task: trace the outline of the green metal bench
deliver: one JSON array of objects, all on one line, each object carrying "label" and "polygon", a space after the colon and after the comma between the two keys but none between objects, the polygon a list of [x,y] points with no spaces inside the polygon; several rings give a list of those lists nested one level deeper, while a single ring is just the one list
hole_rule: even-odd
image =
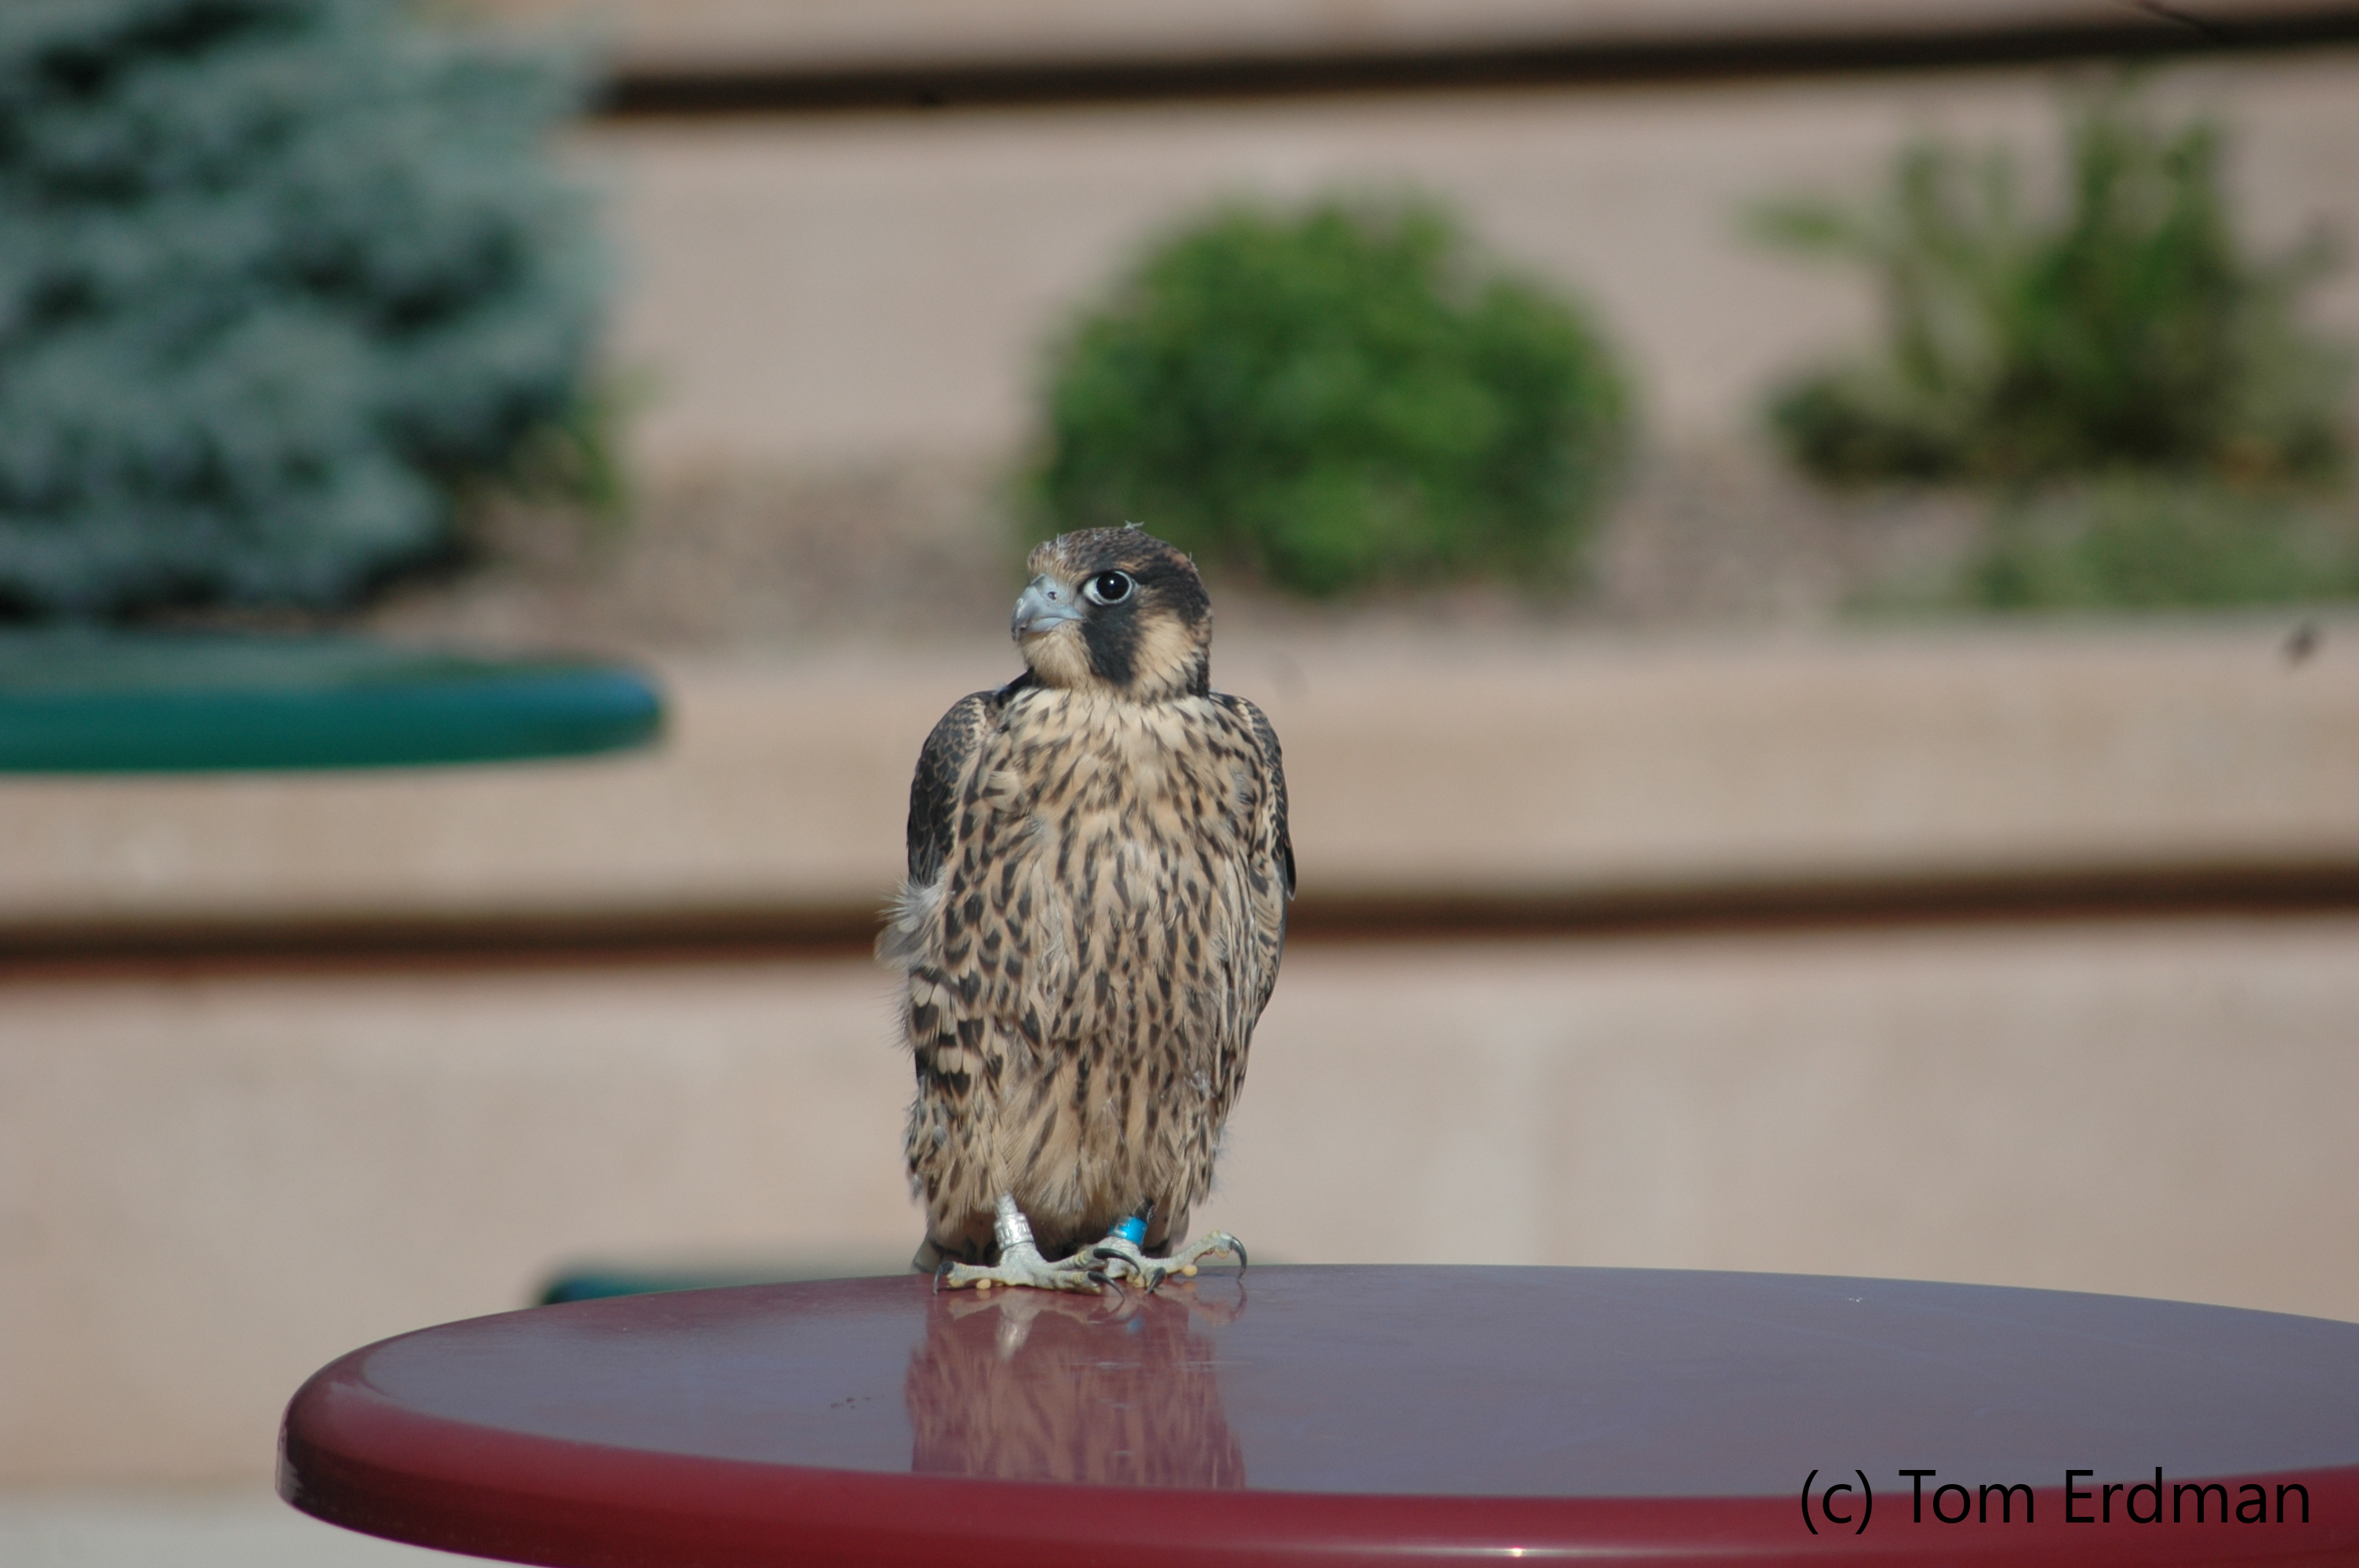
[{"label": "green metal bench", "polygon": [[647,744],[661,730],[664,703],[651,677],[626,666],[564,656],[490,657],[402,648],[346,637],[188,634],[69,629],[0,633],[0,773],[114,773],[360,769],[518,761],[611,752]]}]

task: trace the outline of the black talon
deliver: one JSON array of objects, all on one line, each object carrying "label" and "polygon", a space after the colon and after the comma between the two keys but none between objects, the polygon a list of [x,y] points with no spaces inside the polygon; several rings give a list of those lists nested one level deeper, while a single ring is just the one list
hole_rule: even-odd
[{"label": "black talon", "polygon": [[1242,1243],[1232,1237],[1229,1242],[1237,1257],[1241,1274],[1250,1266],[1245,1249]]}]

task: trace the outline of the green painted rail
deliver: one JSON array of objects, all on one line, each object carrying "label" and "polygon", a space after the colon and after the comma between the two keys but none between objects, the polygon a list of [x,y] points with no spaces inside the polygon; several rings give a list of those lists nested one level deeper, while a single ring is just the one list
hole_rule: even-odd
[{"label": "green painted rail", "polygon": [[625,666],[563,657],[488,657],[395,647],[354,638],[136,633],[72,629],[0,633],[0,773],[108,773],[365,769],[485,762],[588,755],[644,746],[661,731],[664,702],[649,676]]}]

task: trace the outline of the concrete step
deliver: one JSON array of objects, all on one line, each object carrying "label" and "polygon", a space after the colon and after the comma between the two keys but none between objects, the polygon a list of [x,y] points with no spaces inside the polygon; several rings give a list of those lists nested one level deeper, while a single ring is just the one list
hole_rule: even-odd
[{"label": "concrete step", "polygon": [[[1635,1265],[1930,1278],[2169,1297],[2344,1318],[2359,1314],[2359,1155],[2349,1108],[2359,1100],[2359,916],[2352,914],[1580,940],[1308,944],[1291,951],[1259,1029],[1214,1193],[1192,1221],[1244,1237],[1258,1261]],[[346,1349],[429,1324],[530,1304],[554,1271],[587,1260],[752,1271],[825,1260],[906,1260],[921,1234],[899,1150],[911,1084],[887,978],[862,957],[591,965],[215,968],[10,979],[0,986],[0,1488],[265,1481],[279,1412],[303,1377]]]},{"label": "concrete step", "polygon": [[612,41],[625,71],[738,75],[752,70],[849,73],[903,68],[1040,67],[1316,59],[1344,59],[1446,54],[1663,50],[1710,45],[1747,46],[1765,52],[1805,41],[2107,35],[2134,49],[2142,41],[2216,43],[2348,16],[2349,8],[2321,0],[2189,0],[2166,11],[2088,0],[1791,0],[1775,5],[1755,0],[1381,0],[1342,6],[1312,0],[1206,0],[1182,8],[1134,0],[486,0],[492,14],[535,21],[564,19],[601,29]]},{"label": "concrete step", "polygon": [[[2359,880],[2359,621],[2325,622],[2315,654],[2289,662],[2282,619],[2160,627],[1866,634],[1728,642],[1498,634],[1260,635],[1249,625],[1220,651],[1215,681],[1266,706],[1285,744],[1301,883],[1296,929],[1304,935],[1375,924],[1470,922],[1538,928],[1727,914],[1883,914],[2106,900],[2349,902]],[[635,757],[531,766],[305,775],[0,779],[0,944],[17,954],[295,943],[753,938],[863,944],[899,874],[908,775],[932,720],[964,691],[999,683],[1017,667],[995,636],[965,648],[669,667],[676,726],[659,749]]]}]

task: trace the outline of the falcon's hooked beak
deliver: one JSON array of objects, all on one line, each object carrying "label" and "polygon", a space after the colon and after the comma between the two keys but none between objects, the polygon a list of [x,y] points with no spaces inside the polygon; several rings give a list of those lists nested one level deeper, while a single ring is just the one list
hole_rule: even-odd
[{"label": "falcon's hooked beak", "polygon": [[1074,602],[1074,589],[1045,572],[1033,579],[1016,601],[1011,627],[1011,636],[1019,643],[1028,637],[1051,632],[1061,622],[1080,621],[1082,613]]}]

